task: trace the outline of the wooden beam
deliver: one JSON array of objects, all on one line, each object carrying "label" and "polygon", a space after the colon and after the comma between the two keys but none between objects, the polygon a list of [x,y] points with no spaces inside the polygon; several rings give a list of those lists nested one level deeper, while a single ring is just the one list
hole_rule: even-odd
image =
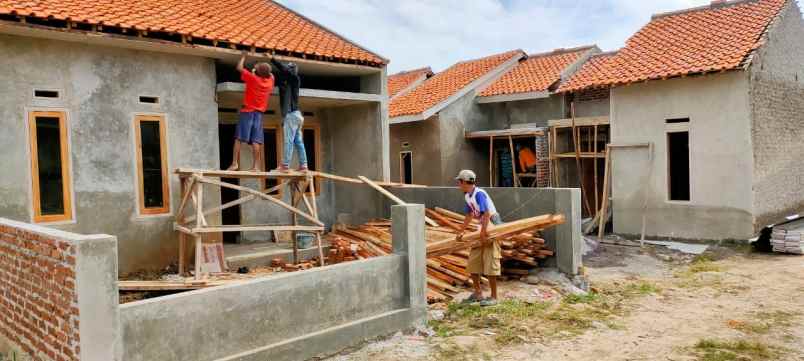
[{"label": "wooden beam", "polygon": [[[383,188],[374,182],[363,176],[358,176],[358,180],[359,179],[368,185],[387,197],[399,205],[406,205],[407,203],[393,194]],[[425,216],[425,221],[429,226],[439,227],[438,223],[429,218],[430,217]]]},{"label": "wooden beam", "polygon": [[310,215],[286,203],[271,196],[250,188],[215,180],[197,175],[197,180],[202,183],[206,183],[246,192],[274,203],[289,211],[302,217],[315,224],[323,227],[324,224]]},{"label": "wooden beam", "polygon": [[[312,178],[308,178],[308,182],[310,190],[310,196],[312,199],[313,215],[318,219],[316,196],[315,182]],[[316,232],[317,247],[318,249],[320,266],[323,267],[325,264],[321,236],[320,232]]]},{"label": "wooden beam", "polygon": [[[593,159],[594,165],[593,164],[594,182],[594,202],[595,216],[597,216],[599,207],[599,202],[598,179],[598,162],[597,158]],[[598,138],[598,127],[595,123],[593,130],[594,134],[593,135],[593,152],[598,153],[598,148],[597,150],[598,144],[597,142]]]},{"label": "wooden beam", "polygon": [[575,154],[576,166],[580,189],[581,189],[581,195],[583,202],[588,214],[592,214],[591,208],[589,204],[589,200],[586,194],[584,185],[583,168],[580,155],[580,141],[578,131],[578,129],[575,124],[575,103],[573,100],[570,104],[571,112],[571,125],[573,148]]},{"label": "wooden beam", "polygon": [[[234,206],[240,205],[248,202],[258,198],[254,195],[247,195],[249,196],[242,197],[236,200],[227,203],[217,207],[212,208],[203,212],[204,216],[230,208]],[[272,193],[284,186],[285,182],[280,182],[280,184],[268,189],[262,191],[263,193],[268,194]],[[191,222],[195,220],[195,216],[191,216],[186,219],[186,222]]]},{"label": "wooden beam", "polygon": [[599,217],[598,218],[599,223],[598,226],[598,238],[602,239],[604,233],[604,229],[606,222],[606,215],[608,204],[609,190],[608,192],[609,185],[611,158],[611,154],[610,156],[611,149],[609,145],[607,145],[606,152],[604,174],[603,190],[603,194],[600,211],[598,213]]},{"label": "wooden beam", "polygon": [[238,232],[245,231],[243,232],[256,231],[307,231],[311,232],[318,231],[323,231],[324,227],[319,226],[279,225],[222,225],[218,226],[210,226],[193,228],[190,232],[194,234],[201,233],[232,232]]},{"label": "wooden beam", "polygon": [[177,212],[178,217],[179,216],[183,215],[185,208],[190,197],[194,190],[195,184],[195,179],[191,177],[186,176],[180,177],[180,179],[183,179],[182,184],[182,192],[183,194],[181,202]]},{"label": "wooden beam", "polygon": [[489,187],[493,187],[494,185],[493,179],[494,179],[493,165],[494,155],[493,146],[494,136],[490,136],[489,139],[489,177],[490,182]]},{"label": "wooden beam", "polygon": [[512,138],[511,136],[508,137],[509,143],[509,147],[511,159],[513,181],[514,187],[518,187],[519,183],[517,175],[517,171],[516,169],[517,167]]},{"label": "wooden beam", "polygon": [[[199,184],[194,188],[196,193],[193,197],[193,201],[196,202],[196,229],[206,225],[202,212],[203,202],[203,186]],[[194,236],[195,246],[195,254],[194,277],[197,281],[201,279],[201,263],[203,251],[202,248],[202,238],[200,234],[196,233]],[[200,181],[200,176],[196,174],[192,176],[198,181]]]}]

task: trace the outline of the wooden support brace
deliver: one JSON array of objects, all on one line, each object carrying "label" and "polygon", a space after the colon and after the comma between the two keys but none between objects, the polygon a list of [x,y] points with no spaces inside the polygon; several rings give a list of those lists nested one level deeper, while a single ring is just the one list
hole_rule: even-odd
[{"label": "wooden support brace", "polygon": [[[383,188],[367,178],[363,176],[358,176],[358,178],[368,185],[387,197],[399,205],[406,205],[407,203],[393,194]],[[439,227],[438,223],[429,218],[425,216],[425,221],[429,226]]]}]

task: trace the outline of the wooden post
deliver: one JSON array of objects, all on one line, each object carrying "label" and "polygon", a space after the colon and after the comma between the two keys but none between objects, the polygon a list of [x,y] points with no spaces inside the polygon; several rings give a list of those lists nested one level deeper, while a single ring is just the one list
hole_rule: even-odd
[{"label": "wooden post", "polygon": [[[298,254],[297,231],[293,231],[291,234],[291,241],[293,248],[293,263],[294,265],[298,264],[299,259]],[[298,181],[294,181],[294,186],[290,187],[291,191],[291,201],[293,207],[298,207],[298,200],[295,193],[298,192]],[[298,217],[296,213],[292,213],[292,217],[293,225],[296,226],[298,225]]]},{"label": "wooden post", "polygon": [[[316,196],[315,182],[311,176],[309,176],[308,180],[310,192],[313,216],[318,219]],[[320,232],[315,232],[316,235],[317,245],[319,256],[319,262],[322,267],[325,265],[321,236]]]},{"label": "wooden post", "polygon": [[[195,273],[194,277],[196,281],[201,279],[201,265],[203,257],[202,242],[202,238],[201,234],[195,233],[194,237],[195,243],[195,266],[194,264]],[[195,187],[196,197],[196,227],[201,229],[205,224],[203,214],[203,184],[199,184]]]},{"label": "wooden post", "polygon": [[598,159],[597,157],[598,153],[597,144],[598,132],[598,128],[597,124],[594,125],[593,144],[593,158],[594,163],[593,167],[594,175],[594,200],[595,218],[598,214],[599,205],[598,174]]},{"label": "wooden post", "polygon": [[489,187],[493,187],[494,185],[493,178],[494,180],[493,163],[494,156],[493,147],[493,143],[494,137],[490,135],[489,140],[489,172],[490,182]]},{"label": "wooden post", "polygon": [[571,104],[571,123],[573,146],[575,154],[576,166],[583,202],[588,214],[592,214],[591,208],[589,204],[589,200],[587,195],[585,191],[583,173],[583,169],[580,156],[580,150],[579,148],[580,144],[579,133],[575,121],[575,111],[574,100]]},{"label": "wooden post", "polygon": [[648,161],[649,162],[647,175],[646,180],[643,184],[644,190],[643,189],[644,195],[642,211],[642,225],[641,230],[640,245],[644,246],[645,235],[646,231],[646,217],[648,205],[649,190],[650,186],[650,182],[652,174],[653,164],[653,144],[652,141],[648,147],[649,154]]},{"label": "wooden post", "polygon": [[604,233],[604,229],[607,219],[607,210],[608,204],[609,190],[608,192],[609,185],[611,158],[611,148],[607,145],[606,149],[605,160],[603,191],[602,203],[598,218],[599,222],[598,227],[598,238],[602,239]]},{"label": "wooden post", "polygon": [[[183,232],[179,232],[179,246],[178,269],[178,273],[181,277],[185,274],[186,270],[185,266],[186,260],[186,247],[187,235]],[[189,191],[188,186],[188,177],[180,177],[181,193],[184,199],[185,193]],[[180,225],[184,225],[185,219],[183,212],[177,214],[178,217],[177,222]]]},{"label": "wooden post", "polygon": [[512,138],[509,134],[508,138],[509,142],[509,147],[511,158],[512,167],[513,183],[514,187],[518,187],[518,181],[517,176],[516,163],[514,149]]}]

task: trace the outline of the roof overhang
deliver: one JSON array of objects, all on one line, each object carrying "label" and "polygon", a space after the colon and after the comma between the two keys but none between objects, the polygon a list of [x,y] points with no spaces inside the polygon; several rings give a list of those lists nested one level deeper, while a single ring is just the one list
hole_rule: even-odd
[{"label": "roof overhang", "polygon": [[496,130],[491,130],[468,132],[464,135],[466,139],[480,139],[496,137],[506,138],[509,137],[522,137],[545,136],[545,127],[522,127],[520,128],[516,128]]},{"label": "roof overhang", "polygon": [[406,115],[395,117],[389,119],[389,124],[398,124],[422,121],[428,118],[429,117],[424,117],[423,114],[415,114],[413,115]]},{"label": "roof overhang", "polygon": [[519,93],[477,97],[477,103],[483,104],[486,103],[495,103],[528,100],[548,98],[552,94],[548,91],[536,91],[538,92]]},{"label": "roof overhang", "polygon": [[[302,88],[299,91],[300,102],[304,107],[313,109],[344,106],[371,103],[379,103],[383,101],[384,96],[376,94],[345,92]],[[242,103],[242,99],[245,86],[243,83],[231,82],[218,83],[216,88],[219,106],[223,108],[239,108]],[[273,107],[279,97],[271,97],[272,103],[269,108]],[[278,90],[275,88],[271,94],[278,95]]]},{"label": "roof overhang", "polygon": [[[93,45],[113,47],[155,52],[204,57],[222,60],[233,64],[237,62],[243,51],[196,44],[185,44],[163,40],[75,29],[68,29],[56,28],[39,25],[0,20],[0,34],[4,34],[81,43]],[[301,72],[313,75],[326,75],[357,76],[375,74],[383,71],[383,68],[354,64],[348,64],[275,55],[276,60],[291,61],[297,64]],[[267,59],[267,54],[253,53],[249,55],[253,59]]]}]

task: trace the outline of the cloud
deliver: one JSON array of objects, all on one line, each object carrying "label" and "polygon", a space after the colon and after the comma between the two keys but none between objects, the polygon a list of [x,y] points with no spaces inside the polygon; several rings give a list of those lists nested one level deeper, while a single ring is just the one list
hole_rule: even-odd
[{"label": "cloud", "polygon": [[651,14],[709,4],[710,0],[462,0],[277,0],[281,3],[365,47],[391,60],[389,73],[431,65],[437,72],[456,62],[485,56],[514,49],[522,49],[530,53],[547,51],[557,48],[596,44],[604,50],[612,50],[621,47],[629,36],[650,20]]}]

